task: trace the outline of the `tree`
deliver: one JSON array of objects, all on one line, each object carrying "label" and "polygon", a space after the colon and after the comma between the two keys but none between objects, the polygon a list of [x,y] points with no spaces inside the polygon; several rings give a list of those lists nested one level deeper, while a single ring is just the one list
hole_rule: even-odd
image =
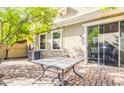
[{"label": "tree", "polygon": [[35,34],[39,34],[43,32],[47,32],[50,31],[51,28],[54,20],[57,15],[58,11],[57,10],[59,9],[55,8],[41,7],[26,7],[22,8],[0,8],[0,41],[2,44],[0,45],[5,45],[6,47],[5,52],[6,50],[6,57],[4,58],[7,58],[8,54],[8,52],[12,47],[15,43],[22,41],[28,41],[33,42],[34,40],[33,35]]},{"label": "tree", "polygon": [[117,7],[101,7],[102,10],[113,10],[117,9]]}]

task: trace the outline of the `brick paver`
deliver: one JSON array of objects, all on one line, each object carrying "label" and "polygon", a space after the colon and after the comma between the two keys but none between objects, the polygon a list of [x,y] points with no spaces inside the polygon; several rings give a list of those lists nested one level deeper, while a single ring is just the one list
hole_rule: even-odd
[{"label": "brick paver", "polygon": [[[3,82],[7,84],[9,87],[9,85],[14,86],[19,86],[17,85],[26,86],[31,86],[29,85],[36,86],[51,86],[55,85],[58,81],[55,81],[53,85],[53,83],[51,83],[52,78],[54,78],[57,74],[53,72],[48,71],[46,72],[44,77],[33,84],[37,77],[39,77],[42,72],[42,70],[39,65],[28,62],[27,59],[21,59],[19,60],[10,60],[1,64],[0,69],[0,73],[5,74],[5,77],[0,80],[0,85],[3,85]],[[68,86],[120,86],[124,85],[124,68],[121,68],[109,66],[103,66],[91,64],[85,65],[81,64],[77,65],[77,69],[76,69],[84,78],[82,79],[77,76],[71,71],[70,72],[66,74],[65,78],[68,83],[69,83]]]}]

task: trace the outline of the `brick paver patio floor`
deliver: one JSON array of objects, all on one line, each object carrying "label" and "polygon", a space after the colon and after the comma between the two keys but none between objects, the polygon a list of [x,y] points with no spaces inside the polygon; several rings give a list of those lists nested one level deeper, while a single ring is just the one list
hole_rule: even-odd
[{"label": "brick paver patio floor", "polygon": [[[5,76],[2,80],[4,81],[0,83],[0,85],[3,85],[3,82],[7,84],[9,86],[53,86],[54,84],[50,82],[52,81],[52,77],[53,79],[57,74],[54,73],[55,70],[52,71],[54,72],[48,71],[46,72],[43,78],[42,78],[33,84],[32,83],[39,77],[42,72],[42,70],[40,66],[39,65],[28,62],[27,59],[22,59],[18,60],[9,60],[1,64],[0,69],[0,74],[5,74]],[[65,75],[65,78],[68,82],[69,83],[68,86],[120,86],[124,85],[124,68],[121,68],[109,66],[102,66],[94,64],[83,65],[83,62],[78,65],[76,70],[85,78],[81,79],[77,76],[71,71]]]}]

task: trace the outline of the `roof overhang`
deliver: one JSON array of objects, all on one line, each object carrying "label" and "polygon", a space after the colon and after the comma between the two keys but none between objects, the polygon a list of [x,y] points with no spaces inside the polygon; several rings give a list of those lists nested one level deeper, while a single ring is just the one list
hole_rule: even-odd
[{"label": "roof overhang", "polygon": [[100,20],[113,17],[124,15],[124,8],[117,8],[119,9],[111,10],[97,10],[93,12],[81,15],[67,19],[59,22],[53,23],[56,25],[53,27],[63,27],[71,25],[78,23],[86,23],[98,20]]}]

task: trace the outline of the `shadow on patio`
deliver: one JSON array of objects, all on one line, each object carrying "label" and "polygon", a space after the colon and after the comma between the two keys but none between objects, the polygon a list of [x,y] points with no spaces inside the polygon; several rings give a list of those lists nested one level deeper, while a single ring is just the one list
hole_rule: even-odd
[{"label": "shadow on patio", "polygon": [[[49,86],[53,86],[54,84],[51,83],[52,81],[51,77],[52,78],[53,78],[58,74],[56,74],[53,72],[47,71],[45,74],[45,76],[33,84],[32,84],[36,79],[37,78],[41,75],[42,71],[41,67],[39,65],[28,62],[27,59],[20,59],[18,60],[9,60],[1,64],[0,71],[0,73],[5,74],[5,78],[4,76],[3,81],[9,86],[31,86],[29,85],[38,86],[45,86],[45,85]],[[73,72],[71,71],[65,75],[68,82],[69,82],[69,86],[103,86],[113,86],[124,85],[124,82],[120,82],[123,81],[124,81],[124,70],[122,68],[112,67],[107,66],[109,67],[87,64],[89,65],[82,65],[82,63],[80,63],[77,68],[78,72],[80,72],[81,75],[85,77],[82,79],[81,79],[73,74]]]}]

